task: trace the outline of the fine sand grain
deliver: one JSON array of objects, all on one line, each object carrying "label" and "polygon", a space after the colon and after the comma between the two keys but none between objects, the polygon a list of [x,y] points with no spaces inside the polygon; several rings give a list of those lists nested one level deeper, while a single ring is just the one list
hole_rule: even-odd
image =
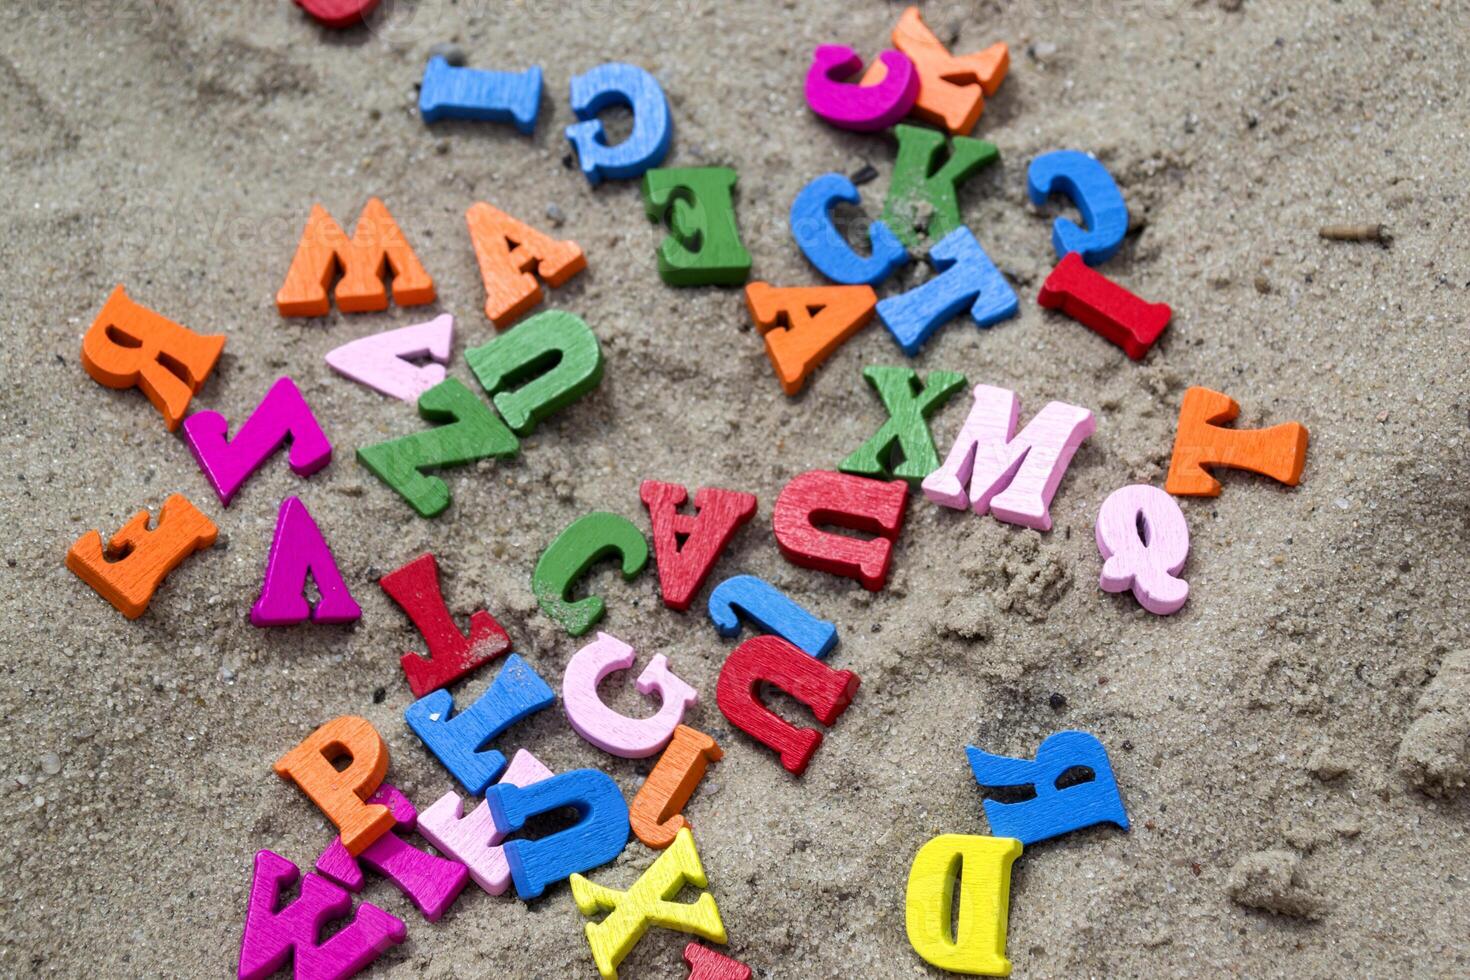
[{"label": "fine sand grain", "polygon": [[[579,646],[536,609],[529,582],[536,557],[557,530],[594,508],[647,522],[636,491],[643,477],[754,491],[761,507],[715,571],[765,576],[841,629],[831,665],[860,674],[863,688],[799,781],[721,717],[712,694],[727,649],[701,611],[666,611],[652,570],[628,584],[603,567],[590,583],[610,602],[603,626],[648,655],[660,651],[705,697],[688,718],[726,748],[687,810],[736,955],[766,978],[934,977],[905,941],[902,893],[911,857],[932,835],[988,833],[964,746],[1026,756],[1051,731],[1082,728],[1107,743],[1134,829],[1095,828],[1030,848],[1014,868],[1008,950],[1018,976],[1465,976],[1470,970],[1467,815],[1470,514],[1469,14],[1464,2],[928,2],[923,16],[958,51],[1009,41],[1013,68],[976,129],[1002,156],[962,191],[964,219],[1021,293],[1021,316],[984,331],[956,320],[910,363],[877,322],[840,349],[799,398],[781,394],[737,290],[666,288],[654,271],[657,240],[634,182],[593,188],[564,162],[569,77],[607,60],[642,64],[663,82],[677,123],[670,165],[736,167],[739,223],[758,278],[780,285],[815,283],[785,223],[792,196],[818,173],[876,168],[862,210],[877,215],[894,163],[892,138],[836,132],[806,111],[801,88],[812,46],[840,41],[872,57],[902,9],[900,4],[667,0],[391,2],[371,29],[322,32],[287,2],[8,2],[0,46],[1,263],[0,454],[4,486],[0,772],[0,974],[109,977],[220,976],[234,971],[254,850],[267,847],[306,867],[330,837],[329,824],[269,765],[315,726],[342,713],[367,716],[391,744],[392,780],[424,808],[451,783],[401,721],[410,696],[396,659],[420,640],[374,579],[428,549],[439,555],[453,609],[489,608],[550,682]],[[493,335],[462,216],[479,199],[584,246],[590,267],[548,300],[587,319],[607,355],[602,386],[524,441],[521,457],[448,473],[454,505],[425,521],[353,460],[356,447],[419,428],[412,409],[331,374],[322,355],[348,340],[451,311],[459,320],[453,375],[474,384],[459,354]],[[1045,535],[913,500],[885,592],[786,564],[769,534],[774,495],[797,472],[834,466],[884,421],[860,369],[872,363],[948,369],[1019,392],[1025,418],[1053,398],[1091,408],[1099,423],[1062,482]],[[229,335],[223,360],[194,403],[240,421],[278,375],[294,376],[337,447],[331,467],[303,482],[277,458],[221,510],[190,455],[138,392],[104,390],[82,371],[78,343],[113,285],[190,328]],[[1112,489],[1164,478],[1182,392],[1198,383],[1238,398],[1245,426],[1300,419],[1312,436],[1300,487],[1230,472],[1220,498],[1182,501],[1192,534],[1189,605],[1163,620],[1100,590],[1092,521]],[[1168,333],[1143,364],[1034,302],[1053,258],[1047,210],[1027,205],[1024,166],[1040,151],[1092,150],[1121,182],[1136,227],[1105,274],[1175,311]],[[406,920],[409,934],[368,976],[592,977],[581,917],[563,885],[529,905],[468,890],[441,923],[428,925],[387,881],[372,877],[363,896]],[[383,197],[439,286],[434,307],[284,321],[272,303],[312,202],[350,222],[370,195]],[[62,565],[67,546],[89,528],[110,531],[180,491],[219,522],[220,544],[174,571],[142,619],[128,623]],[[303,497],[331,542],[364,615],[356,626],[259,630],[248,625],[280,499]],[[415,91],[430,46],[449,41],[479,67],[544,66],[548,93],[533,138],[495,124],[422,124]],[[513,731],[553,771],[596,765],[633,794],[650,764],[607,757],[572,733],[558,705]],[[624,963],[624,977],[683,977],[682,935],[653,929]],[[625,888],[652,859],[636,842],[593,879]],[[1380,225],[1391,241],[1328,240],[1323,225]],[[967,411],[962,394],[932,420],[943,451]],[[488,669],[454,689],[467,702],[490,683]],[[648,710],[623,679],[612,703]]]}]

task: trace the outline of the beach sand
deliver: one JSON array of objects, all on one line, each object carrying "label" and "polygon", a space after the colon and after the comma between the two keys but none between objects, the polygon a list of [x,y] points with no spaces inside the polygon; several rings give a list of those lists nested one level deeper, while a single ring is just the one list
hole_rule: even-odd
[{"label": "beach sand", "polygon": [[[798,781],[715,708],[714,680],[729,649],[702,612],[709,584],[686,615],[662,607],[653,566],[627,584],[605,565],[586,584],[609,602],[601,628],[670,664],[703,695],[686,719],[726,749],[686,809],[735,955],[764,978],[934,977],[905,939],[903,890],[912,856],[933,835],[989,833],[964,746],[1024,757],[1058,729],[1091,731],[1108,746],[1133,830],[1097,827],[1028,848],[1014,868],[1008,949],[1017,977],[1462,976],[1470,971],[1466,776],[1470,774],[1470,586],[1469,151],[1470,13],[1462,3],[927,2],[923,17],[958,52],[1009,42],[1012,70],[976,128],[1001,156],[962,189],[963,218],[1020,293],[1021,315],[983,331],[956,319],[910,362],[877,320],[835,354],[795,399],[781,393],[738,289],[665,287],[636,181],[592,187],[567,160],[568,80],[604,61],[632,61],[659,77],[676,119],[670,166],[734,166],[739,224],[759,281],[816,285],[786,223],[790,201],[817,174],[876,167],[862,210],[876,217],[893,168],[893,138],[836,131],[809,114],[801,86],[814,45],[844,42],[870,57],[884,45],[901,4],[674,0],[581,3],[387,2],[370,28],[322,31],[290,3],[11,3],[0,45],[2,313],[0,435],[5,515],[0,620],[9,650],[0,691],[0,841],[9,855],[0,900],[0,974],[49,976],[218,976],[235,970],[253,853],[268,847],[307,869],[334,831],[315,807],[270,765],[317,725],[344,713],[368,717],[391,746],[391,780],[424,809],[453,784],[401,719],[411,697],[397,659],[421,640],[375,579],[428,550],[438,554],[452,610],[489,609],[554,688],[579,645],[536,608],[530,574],[544,545],[578,515],[607,509],[647,526],[637,487],[646,478],[755,492],[760,507],[710,577],[761,575],[840,629],[829,665],[859,674],[861,691]],[[355,448],[422,428],[411,408],[333,374],[322,356],[346,341],[450,312],[458,319],[452,375],[474,385],[461,353],[495,336],[462,215],[478,199],[583,246],[589,268],[546,300],[590,323],[607,358],[601,387],[524,439],[520,457],[447,471],[451,509],[425,521],[354,460]],[[881,592],[785,562],[769,530],[775,494],[797,472],[833,468],[886,418],[860,373],[870,363],[952,370],[1018,392],[1025,420],[1053,399],[1090,408],[1098,422],[1057,491],[1048,534],[911,499],[888,587]],[[139,392],[103,389],[81,367],[80,339],[118,282],[140,303],[229,344],[192,406],[242,421],[277,376],[295,378],[337,448],[330,467],[303,482],[276,456],[223,510],[186,448]],[[1129,483],[1163,484],[1183,390],[1197,384],[1235,397],[1244,427],[1300,420],[1312,437],[1300,486],[1225,471],[1219,498],[1181,500],[1192,536],[1189,604],[1165,619],[1100,590],[1093,522],[1106,495]],[[1135,228],[1104,274],[1174,311],[1172,326],[1143,363],[1034,301],[1054,258],[1048,209],[1027,204],[1025,164],[1057,147],[1093,151],[1122,185]],[[367,976],[594,976],[580,917],[564,884],[529,904],[469,888],[439,924],[427,924],[390,882],[372,875],[362,897],[405,919],[409,934]],[[313,202],[348,224],[371,195],[383,198],[439,287],[433,306],[283,320],[273,304]],[[220,543],[173,571],[142,618],[129,623],[63,566],[67,547],[90,528],[110,532],[179,491],[219,524]],[[295,493],[309,505],[364,612],[357,625],[262,630],[249,625],[280,500]],[[421,122],[415,89],[433,43],[458,43],[473,68],[545,67],[546,93],[534,137],[499,124]],[[559,705],[514,728],[498,745],[529,748],[553,771],[601,767],[632,797],[652,763],[604,755],[572,732]],[[652,929],[623,964],[624,977],[683,977],[683,935]],[[625,889],[654,857],[636,841],[591,879]],[[1324,241],[1320,226],[1382,222],[1392,243]],[[969,407],[963,391],[931,421],[942,454]],[[604,693],[622,711],[650,711],[624,674]],[[492,666],[453,688],[466,705],[490,684]],[[883,292],[920,281],[913,267]]]}]

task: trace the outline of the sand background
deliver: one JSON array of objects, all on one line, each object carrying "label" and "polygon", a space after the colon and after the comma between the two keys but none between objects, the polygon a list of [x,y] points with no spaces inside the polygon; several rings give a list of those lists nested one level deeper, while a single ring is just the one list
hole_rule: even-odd
[{"label": "sand background", "polygon": [[[791,198],[816,174],[875,166],[863,210],[876,216],[893,166],[893,141],[826,128],[806,111],[801,85],[813,45],[841,41],[869,55],[885,43],[902,5],[641,0],[587,3],[387,3],[372,29],[323,32],[287,3],[8,3],[0,47],[3,369],[0,410],[5,512],[0,619],[9,646],[0,693],[0,838],[8,855],[0,904],[0,974],[205,977],[234,971],[253,851],[269,847],[305,867],[331,836],[319,812],[269,765],[317,724],[345,712],[369,717],[392,746],[392,780],[424,808],[452,784],[401,721],[411,697],[396,661],[419,637],[374,580],[428,549],[439,554],[452,609],[489,608],[554,687],[577,646],[535,608],[530,571],[546,542],[579,514],[605,508],[647,525],[636,489],[644,477],[754,491],[761,508],[715,571],[765,576],[840,628],[830,665],[859,673],[863,688],[799,782],[718,714],[713,685],[727,650],[702,613],[664,610],[652,568],[628,585],[604,567],[590,584],[610,601],[604,626],[648,655],[661,651],[706,697],[687,719],[726,747],[687,810],[736,954],[764,977],[931,976],[904,938],[903,887],[912,854],[933,834],[988,832],[963,746],[1024,755],[1059,728],[1090,730],[1108,744],[1134,830],[1094,829],[1034,847],[1015,865],[1008,950],[1018,976],[1452,976],[1469,971],[1465,773],[1470,671],[1441,668],[1467,641],[1467,289],[1467,8],[1461,3],[925,3],[923,16],[959,51],[1009,41],[1013,69],[976,129],[1002,156],[963,189],[964,218],[1022,295],[1022,315],[985,332],[956,320],[909,363],[878,322],[838,351],[800,398],[781,394],[737,290],[665,288],[635,183],[591,187],[563,163],[569,77],[610,59],[643,64],[661,79],[676,117],[671,165],[729,164],[739,170],[738,214],[756,277],[779,285],[816,283],[785,222]],[[452,374],[474,384],[459,354],[492,336],[462,212],[481,199],[583,245],[591,266],[546,304],[586,318],[608,359],[601,387],[525,440],[520,458],[450,472],[451,510],[424,521],[353,460],[355,447],[420,428],[412,409],[331,374],[322,355],[348,340],[451,311],[459,319]],[[1099,423],[1062,482],[1047,535],[913,501],[885,592],[786,564],[768,531],[776,491],[798,471],[833,467],[885,418],[859,372],[870,363],[950,369],[1019,391],[1025,418],[1053,398],[1092,408]],[[104,390],[81,370],[80,338],[116,282],[140,302],[197,330],[229,334],[222,362],[193,404],[241,420],[279,374],[295,377],[338,449],[330,468],[303,482],[276,459],[223,511],[190,456],[139,393]],[[1235,472],[1218,500],[1188,500],[1190,604],[1166,620],[1098,590],[1092,523],[1105,495],[1128,482],[1162,482],[1182,391],[1194,383],[1234,395],[1249,426],[1298,419],[1312,431],[1305,479],[1294,491]],[[1052,255],[1050,215],[1025,203],[1025,163],[1061,146],[1095,151],[1122,184],[1136,228],[1106,274],[1176,311],[1169,331],[1144,364],[1034,303]],[[579,916],[564,885],[529,905],[469,889],[439,925],[426,924],[389,882],[372,878],[363,896],[404,918],[410,934],[369,976],[593,976]],[[284,321],[272,304],[313,201],[348,223],[371,194],[383,197],[439,287],[434,307]],[[62,566],[67,545],[90,528],[110,531],[177,490],[218,521],[220,544],[174,571],[141,621],[127,622]],[[323,527],[365,615],[356,626],[257,630],[248,623],[281,497],[299,493]],[[414,106],[428,47],[455,41],[477,67],[545,66],[547,92],[534,138],[500,125],[423,125]],[[632,796],[651,763],[612,759],[578,739],[556,707],[519,726],[502,745],[530,747],[553,770],[601,766]],[[683,977],[682,935],[653,930],[625,963],[624,976]],[[1321,224],[1386,222],[1393,245],[1322,242]],[[593,879],[624,888],[653,858],[637,841]],[[932,421],[942,452],[968,410],[962,394]],[[454,689],[465,704],[489,684],[488,669]],[[608,697],[629,711],[641,704],[625,678]]]}]

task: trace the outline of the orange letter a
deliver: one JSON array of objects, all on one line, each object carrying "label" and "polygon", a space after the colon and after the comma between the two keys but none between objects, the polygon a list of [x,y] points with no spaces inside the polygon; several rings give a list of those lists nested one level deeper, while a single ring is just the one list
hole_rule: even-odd
[{"label": "orange letter a", "polygon": [[560,286],[587,267],[585,256],[576,242],[556,240],[524,224],[489,204],[477,202],[466,211],[466,220],[486,291],[485,313],[499,330],[508,327],[543,299],[543,289],[531,269],[535,270],[553,286]]},{"label": "orange letter a", "polygon": [[284,316],[312,317],[325,315],[329,309],[327,289],[339,268],[343,274],[334,291],[338,307],[344,313],[381,311],[387,307],[387,293],[383,279],[385,264],[392,266],[394,300],[403,307],[431,303],[435,298],[435,286],[381,199],[371,198],[361,212],[351,239],[321,205],[314,205],[283,286],[277,294],[278,311]]}]

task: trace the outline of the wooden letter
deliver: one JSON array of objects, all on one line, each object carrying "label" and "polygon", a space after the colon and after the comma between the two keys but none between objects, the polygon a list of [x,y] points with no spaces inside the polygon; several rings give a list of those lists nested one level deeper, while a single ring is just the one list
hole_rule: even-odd
[{"label": "wooden letter", "polygon": [[448,508],[451,499],[448,487],[442,478],[425,474],[422,470],[463,464],[486,457],[511,458],[519,452],[519,440],[473,392],[457,378],[448,378],[419,396],[418,413],[425,421],[442,423],[434,428],[357,449],[358,462],[398,493],[421,517],[433,518]]},{"label": "wooden letter", "polygon": [[1177,576],[1186,561],[1189,550],[1188,525],[1177,502],[1165,491],[1152,486],[1134,485],[1114,491],[1102,505],[1095,526],[1095,538],[1104,561],[1099,584],[1104,591],[1115,593],[1131,589],[1135,597],[1143,607],[1158,615],[1170,615],[1184,605],[1189,593],[1188,583]]},{"label": "wooden letter", "polygon": [[691,970],[687,980],[751,980],[751,968],[731,958],[694,942],[690,942],[684,949],[683,958]]},{"label": "wooden letter", "polygon": [[604,512],[593,512],[576,520],[549,544],[538,560],[533,575],[533,591],[543,611],[573,636],[581,636],[601,619],[606,606],[600,597],[592,595],[574,601],[569,598],[570,589],[599,561],[614,556],[620,557],[623,579],[630,581],[643,571],[648,559],[648,544],[641,531],[624,517]]},{"label": "wooden letter", "polygon": [[890,416],[878,432],[839,464],[839,471],[879,479],[902,478],[915,487],[939,465],[928,424],[929,417],[939,410],[967,381],[963,374],[939,370],[931,371],[921,386],[916,372],[909,368],[874,366],[864,368],[863,376],[880,397]]},{"label": "wooden letter", "polygon": [[1242,430],[1224,427],[1239,415],[1239,405],[1226,395],[1196,385],[1186,390],[1181,409],[1173,452],[1165,488],[1171,494],[1189,496],[1218,496],[1222,486],[1207,470],[1216,466],[1243,469],[1263,475],[1289,486],[1297,486],[1304,468],[1309,435],[1307,429],[1298,422],[1289,422],[1258,430]]},{"label": "wooden letter", "polygon": [[149,530],[150,513],[146,510],[140,511],[109,540],[105,554],[99,531],[89,531],[73,543],[66,556],[66,566],[129,619],[135,619],[142,615],[165,576],[193,552],[211,547],[217,538],[217,527],[180,494],[172,494],[163,502],[156,528]]},{"label": "wooden letter", "polygon": [[[1038,747],[1035,761],[995,755],[967,746],[966,753],[978,784],[986,788],[1011,788],[1032,787],[1034,795],[1025,801],[1009,803],[987,797],[982,805],[995,836],[1017,839],[1026,846],[1099,823],[1111,823],[1126,831],[1129,824],[1105,748],[1096,737],[1081,731],[1064,731],[1048,736]],[[1060,786],[1063,777],[1076,769],[1083,778]]]},{"label": "wooden letter", "polygon": [[[345,623],[359,619],[362,611],[350,594],[330,549],[315,522],[299,498],[291,495],[281,503],[260,595],[250,612],[250,621],[257,627],[294,625],[310,619],[315,623]],[[308,573],[316,584],[319,598],[314,607],[309,606],[304,591]]]},{"label": "wooden letter", "polygon": [[[277,760],[273,768],[277,775],[296,784],[339,827],[341,840],[350,855],[357,856],[394,826],[395,820],[389,808],[382,804],[365,802],[380,786],[388,769],[389,755],[386,743],[367,720],[354,716],[341,716],[321,726],[294,748]],[[347,769],[338,770],[333,763],[343,755],[351,758]]]},{"label": "wooden letter", "polygon": [[564,708],[573,729],[591,744],[611,754],[625,758],[644,758],[657,753],[667,744],[687,709],[698,702],[697,691],[670,671],[665,655],[655,655],[635,683],[640,694],[658,693],[661,704],[658,712],[649,718],[635,719],[611,710],[598,696],[597,687],[609,674],[632,667],[636,656],[634,649],[610,634],[599,632],[596,640],[580,649],[568,663],[564,676],[563,698]]},{"label": "wooden letter", "polygon": [[423,305],[435,300],[435,286],[382,201],[372,197],[361,212],[351,240],[321,205],[314,205],[282,288],[277,293],[277,307],[282,316],[299,317],[325,316],[329,310],[327,291],[339,268],[343,276],[334,290],[338,308],[345,313],[379,311],[388,308],[387,290],[382,278],[387,264],[393,271],[393,299],[401,306]]},{"label": "wooden letter", "polygon": [[[578,873],[570,876],[570,886],[578,909],[587,918],[605,910],[610,913],[599,922],[585,924],[585,931],[599,974],[606,980],[617,980],[617,967],[652,925],[691,934],[718,943],[726,943],[727,935],[713,896],[706,890],[708,882],[689,829],[680,829],[673,845],[663,852],[625,893],[593,883]],[[686,886],[702,890],[693,904],[673,901]]]},{"label": "wooden letter", "polygon": [[[361,891],[365,883],[361,864],[365,864],[391,879],[430,922],[437,922],[467,884],[469,876],[464,864],[411,847],[393,829],[377,839],[357,857],[350,855],[339,840],[333,840],[317,859],[316,871],[354,893]],[[397,828],[407,833],[414,830],[418,817],[416,809],[408,798],[390,784],[384,782],[367,802],[387,804],[395,819]]]},{"label": "wooden letter", "polygon": [[544,292],[534,272],[538,272],[553,286],[561,286],[586,267],[585,255],[575,242],[556,240],[522,223],[487,203],[477,202],[466,211],[466,219],[486,292],[485,313],[497,328],[505,329],[543,300]]},{"label": "wooden letter", "polygon": [[973,406],[942,467],[923,480],[923,492],[931,501],[957,510],[970,506],[976,514],[993,513],[996,519],[1045,531],[1052,527],[1049,505],[1074,453],[1097,426],[1090,410],[1058,402],[1048,403],[1019,434],[1014,434],[1019,412],[1019,398],[1010,390],[982,384],[975,386]]},{"label": "wooden letter", "polygon": [[689,495],[681,485],[647,480],[640,484],[640,497],[649,511],[662,597],[666,606],[681,611],[687,610],[694,595],[702,585],[716,561],[738,529],[754,517],[757,502],[754,495],[716,488],[702,488],[696,492],[694,506],[698,514],[688,515],[677,512]]},{"label": "wooden letter", "polygon": [[518,655],[510,654],[487,690],[469,708],[454,714],[454,699],[447,690],[436,690],[410,705],[405,712],[405,720],[418,737],[470,794],[479,796],[506,766],[505,756],[497,750],[488,748],[488,743],[516,723],[554,703],[555,695],[530,664]]},{"label": "wooden letter", "polygon": [[724,754],[712,737],[682,724],[675,728],[672,739],[636,795],[630,810],[630,822],[634,833],[645,845],[656,850],[668,847],[679,831],[690,825],[681,812],[704,775],[709,763],[720,760]]},{"label": "wooden letter", "polygon": [[372,963],[386,949],[406,939],[405,923],[369,902],[361,904],[354,919],[320,944],[317,937],[328,921],[346,916],[352,910],[349,893],[314,873],[305,876],[299,898],[277,912],[281,893],[299,878],[299,869],[288,860],[266,849],[256,853],[237,973],[239,980],[266,980],[293,959],[293,976],[338,980],[352,976]]},{"label": "wooden letter", "polygon": [[324,467],[331,461],[332,447],[310,407],[291,378],[279,378],[232,438],[228,438],[228,419],[216,411],[193,412],[184,423],[184,437],[201,469],[227,508],[243,482],[289,439],[288,464],[296,476],[307,477]]},{"label": "wooden letter", "polygon": [[873,288],[867,285],[775,288],[761,281],[746,286],[747,306],[758,331],[764,336],[767,354],[786,395],[798,394],[817,367],[871,320],[877,301]]},{"label": "wooden letter", "polygon": [[597,338],[582,319],[568,312],[551,310],[537,314],[515,328],[481,346],[465,350],[465,360],[511,430],[522,436],[530,435],[541,421],[579,399],[600,384],[604,362]]},{"label": "wooden letter", "polygon": [[1127,356],[1136,361],[1143,358],[1168,325],[1173,312],[1167,304],[1146,302],[1136,295],[1087,266],[1079,254],[1070,252],[1050,273],[1038,296],[1039,306],[1059,310],[1123,349]]},{"label": "wooden letter", "polygon": [[95,381],[115,390],[139,386],[165,420],[167,430],[174,431],[184,416],[192,396],[200,390],[218,360],[227,339],[222,335],[200,335],[131,300],[122,285],[116,286],[83,339],[81,352],[83,367]]},{"label": "wooden letter", "polygon": [[530,817],[568,807],[576,808],[580,819],[572,827],[535,839],[511,839],[502,845],[519,898],[526,901],[540,896],[548,885],[614,860],[626,845],[630,830],[626,803],[613,777],[594,769],[577,769],[522,787],[502,782],[490,787],[485,796],[496,831],[504,835],[521,829]]},{"label": "wooden letter", "polygon": [[835,670],[776,636],[763,635],[748,640],[729,654],[717,681],[717,705],[730,723],[779,753],[783,768],[800,777],[823,739],[821,731],[795,727],[766,708],[757,697],[755,687],[762,682],[770,683],[812,709],[816,719],[829,727],[844,713],[858,690],[860,679],[852,672]]},{"label": "wooden letter", "polygon": [[[906,893],[906,931],[913,949],[929,964],[951,972],[979,975],[1008,976],[1012,967],[1005,955],[1011,865],[1023,850],[1020,841],[1010,838],[947,834],[933,838],[918,851],[911,866]],[[961,879],[957,927],[950,929],[955,913],[952,905],[957,877]]]},{"label": "wooden letter", "polygon": [[[908,486],[903,480],[886,482],[827,471],[808,471],[792,479],[781,491],[773,509],[773,528],[781,554],[793,564],[857,579],[869,591],[880,591],[885,585],[895,543],[901,531]],[[876,536],[865,540],[818,529],[818,524],[829,524],[851,530],[869,532]]]},{"label": "wooden letter", "polygon": [[511,649],[507,632],[489,612],[480,609],[471,614],[469,636],[462,634],[448,611],[441,593],[437,560],[433,554],[425,554],[379,579],[380,586],[408,615],[423,637],[427,648],[426,656],[409,651],[401,656],[400,662],[414,697],[420,698],[436,689],[444,687]]}]

